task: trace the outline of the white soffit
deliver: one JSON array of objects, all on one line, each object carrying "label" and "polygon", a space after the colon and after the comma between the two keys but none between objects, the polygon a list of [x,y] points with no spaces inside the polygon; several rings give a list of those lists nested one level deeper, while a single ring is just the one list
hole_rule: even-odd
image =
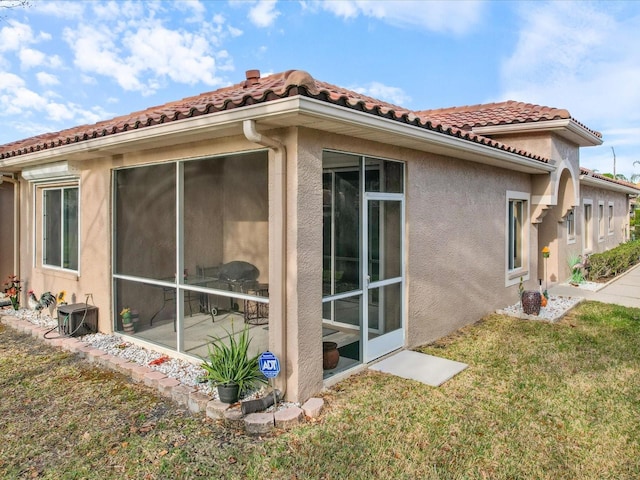
[{"label": "white soffit", "polygon": [[79,176],[80,171],[67,161],[63,161],[61,162],[51,163],[29,168],[25,168],[21,173],[23,178],[29,181],[36,181],[61,179]]}]

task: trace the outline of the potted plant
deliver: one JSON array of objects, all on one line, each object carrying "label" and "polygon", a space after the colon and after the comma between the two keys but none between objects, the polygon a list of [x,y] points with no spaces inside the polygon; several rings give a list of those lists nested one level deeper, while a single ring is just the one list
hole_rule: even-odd
[{"label": "potted plant", "polygon": [[260,371],[258,361],[259,355],[249,356],[248,350],[250,345],[249,330],[246,324],[244,328],[237,337],[232,325],[231,332],[225,330],[228,336],[224,338],[220,337],[210,336],[211,340],[208,346],[208,358],[203,361],[202,366],[206,373],[204,378],[217,386],[220,401],[226,403],[236,403],[240,396],[257,383],[266,383],[266,379]]},{"label": "potted plant", "polygon": [[121,316],[123,329],[125,333],[130,334],[134,334],[134,325],[133,327],[131,312],[130,308],[124,308],[120,313]]}]

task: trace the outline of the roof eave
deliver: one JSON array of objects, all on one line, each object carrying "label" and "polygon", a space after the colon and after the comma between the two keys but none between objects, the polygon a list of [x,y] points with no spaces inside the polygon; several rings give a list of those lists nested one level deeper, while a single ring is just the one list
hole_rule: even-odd
[{"label": "roof eave", "polygon": [[[354,136],[375,141],[382,142],[417,150],[434,153],[470,161],[533,174],[547,173],[555,170],[555,166],[551,164],[492,146],[486,145],[414,125],[345,108],[339,107],[312,98],[302,97],[301,102],[301,113],[328,121],[339,121],[341,125],[348,125],[350,129],[349,134],[354,135],[352,129],[360,127],[367,130]],[[334,133],[344,133],[344,127],[337,127]],[[318,128],[317,122],[313,128]]]},{"label": "roof eave", "polygon": [[585,185],[601,188],[612,191],[623,193],[630,195],[636,195],[640,194],[640,188],[636,188],[632,187],[613,181],[609,181],[587,175],[580,175],[580,182]]},{"label": "roof eave", "polygon": [[513,134],[550,131],[582,147],[602,145],[603,141],[602,138],[596,135],[589,130],[585,128],[573,119],[557,119],[553,120],[543,120],[534,122],[530,122],[473,127],[473,132],[487,136],[503,134]]},{"label": "roof eave", "polygon": [[230,135],[242,135],[242,121],[249,119],[257,120],[259,128],[268,129],[297,126],[326,131],[443,155],[528,173],[538,174],[553,171],[556,167],[543,161],[437,131],[303,96],[299,95],[243,107],[146,127],[15,156],[0,161],[0,168],[18,171],[24,167],[65,160],[83,160],[108,156],[149,148],[153,148]]}]

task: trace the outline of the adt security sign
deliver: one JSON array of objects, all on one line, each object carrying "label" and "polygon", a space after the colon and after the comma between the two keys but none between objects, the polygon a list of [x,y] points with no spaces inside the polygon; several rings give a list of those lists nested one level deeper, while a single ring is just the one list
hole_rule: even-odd
[{"label": "adt security sign", "polygon": [[275,378],[280,372],[280,364],[278,359],[272,352],[266,351],[261,354],[259,358],[259,368],[265,377],[270,378]]}]

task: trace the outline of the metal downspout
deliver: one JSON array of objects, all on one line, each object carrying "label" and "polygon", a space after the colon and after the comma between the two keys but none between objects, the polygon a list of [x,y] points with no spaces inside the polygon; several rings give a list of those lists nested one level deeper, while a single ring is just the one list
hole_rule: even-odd
[{"label": "metal downspout", "polygon": [[[274,176],[277,195],[274,199],[273,210],[277,213],[273,217],[274,236],[278,245],[280,245],[282,261],[278,262],[278,283],[279,301],[281,310],[280,315],[281,319],[280,328],[279,345],[275,345],[274,352],[280,359],[281,367],[280,383],[279,388],[282,392],[283,398],[286,392],[287,384],[287,327],[286,304],[286,226],[287,211],[286,204],[286,148],[280,141],[265,136],[257,132],[255,120],[243,120],[243,132],[248,141],[268,147],[274,152]],[[273,266],[270,261],[270,271]]]}]

